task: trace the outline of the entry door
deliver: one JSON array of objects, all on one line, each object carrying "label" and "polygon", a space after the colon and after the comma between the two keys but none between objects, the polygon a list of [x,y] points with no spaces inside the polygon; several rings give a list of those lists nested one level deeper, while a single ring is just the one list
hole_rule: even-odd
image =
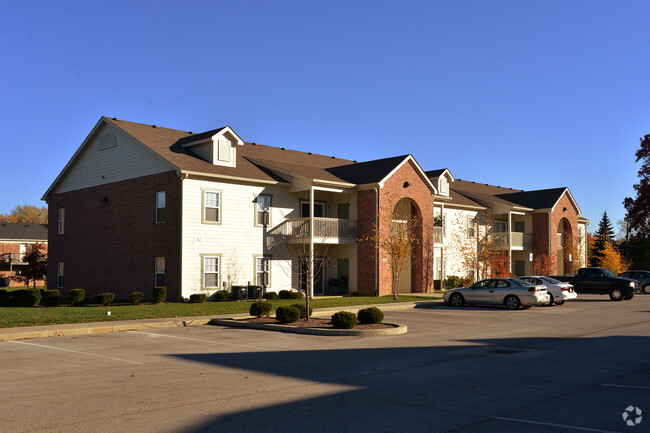
[{"label": "entry door", "polygon": [[526,262],[522,260],[515,260],[514,263],[514,270],[515,275],[519,276],[527,274],[525,268]]},{"label": "entry door", "polygon": [[349,259],[346,258],[342,259],[337,259],[337,275],[338,279],[344,279],[344,283],[342,283],[341,290],[343,295],[347,295],[349,288]]}]

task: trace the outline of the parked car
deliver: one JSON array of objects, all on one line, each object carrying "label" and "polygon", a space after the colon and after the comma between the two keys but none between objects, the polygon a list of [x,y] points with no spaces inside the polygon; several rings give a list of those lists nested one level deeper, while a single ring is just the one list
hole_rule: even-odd
[{"label": "parked car", "polygon": [[486,304],[503,305],[512,310],[522,307],[526,308],[542,304],[548,303],[550,298],[544,285],[534,285],[516,278],[492,278],[482,280],[468,287],[452,289],[445,292],[443,296],[445,302],[458,308],[464,304]]},{"label": "parked car", "polygon": [[575,299],[578,297],[573,286],[569,283],[562,282],[553,278],[542,276],[523,276],[518,278],[535,285],[545,285],[550,298],[549,305],[555,304],[560,305],[564,304],[566,300]]},{"label": "parked car", "polygon": [[580,268],[576,276],[552,276],[552,278],[565,282],[571,283],[574,287],[577,293],[602,294],[609,294],[611,301],[620,301],[624,299],[628,300],[633,298],[636,287],[636,281],[628,278],[618,277],[609,270],[604,268],[590,267],[586,268]]},{"label": "parked car", "polygon": [[650,294],[650,271],[640,270],[631,270],[619,274],[619,277],[629,278],[637,281],[637,288],[644,293]]}]

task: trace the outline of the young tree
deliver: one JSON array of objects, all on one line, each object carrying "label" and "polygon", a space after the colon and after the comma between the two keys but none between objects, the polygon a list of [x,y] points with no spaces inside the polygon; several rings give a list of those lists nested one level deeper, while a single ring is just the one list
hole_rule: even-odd
[{"label": "young tree", "polygon": [[617,250],[613,244],[610,240],[606,240],[604,246],[602,253],[602,257],[600,260],[600,267],[606,268],[616,274],[624,272],[628,269],[628,265]]},{"label": "young tree", "polygon": [[36,224],[48,224],[48,214],[47,207],[38,207],[31,205],[18,205],[12,210],[10,214],[0,214],[0,222],[13,223]]},{"label": "young tree", "polygon": [[645,238],[650,238],[650,134],[640,139],[640,148],[635,152],[636,162],[643,161],[638,173],[639,183],[634,185],[637,197],[633,198],[628,197],[624,199],[623,203],[627,212],[626,218],[632,228],[638,236]]},{"label": "young tree", "polygon": [[23,273],[23,275],[14,277],[16,280],[25,282],[28,287],[30,280],[33,281],[34,288],[36,288],[36,281],[44,279],[47,274],[47,255],[45,252],[46,248],[43,243],[35,243],[29,253],[24,256],[23,262],[27,263],[27,266]]},{"label": "young tree", "polygon": [[532,268],[532,273],[535,275],[550,275],[555,273],[552,265],[553,265],[551,258],[548,254],[544,253],[539,254],[535,254],[533,257]]},{"label": "young tree", "polygon": [[594,266],[600,266],[600,263],[603,257],[603,253],[606,243],[614,240],[614,231],[606,211],[605,210],[599,224],[598,230],[595,235],[594,243],[591,252],[592,262]]}]

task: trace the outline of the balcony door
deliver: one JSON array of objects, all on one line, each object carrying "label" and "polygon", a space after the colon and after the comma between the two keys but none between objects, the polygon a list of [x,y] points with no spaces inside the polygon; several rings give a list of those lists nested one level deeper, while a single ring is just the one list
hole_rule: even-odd
[{"label": "balcony door", "polygon": [[[314,217],[325,217],[325,203],[321,202],[314,202]],[[310,216],[310,211],[309,213],[310,207],[308,201],[301,201],[301,211],[300,218],[306,218]]]}]

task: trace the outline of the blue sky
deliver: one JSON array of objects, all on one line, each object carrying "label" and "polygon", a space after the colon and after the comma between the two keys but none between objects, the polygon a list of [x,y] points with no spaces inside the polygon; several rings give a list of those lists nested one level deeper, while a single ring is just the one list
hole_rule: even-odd
[{"label": "blue sky", "polygon": [[425,170],[448,167],[456,178],[527,190],[569,186],[593,232],[605,209],[613,222],[623,217],[622,198],[632,195],[638,168],[634,155],[641,136],[650,133],[650,40],[647,30],[650,3],[646,1],[235,1],[105,1],[3,1],[0,17],[0,123],[2,133],[3,187],[0,191],[0,214],[19,204],[44,205],[40,198],[102,115],[197,132],[230,125],[244,140],[363,161],[411,152]]}]

